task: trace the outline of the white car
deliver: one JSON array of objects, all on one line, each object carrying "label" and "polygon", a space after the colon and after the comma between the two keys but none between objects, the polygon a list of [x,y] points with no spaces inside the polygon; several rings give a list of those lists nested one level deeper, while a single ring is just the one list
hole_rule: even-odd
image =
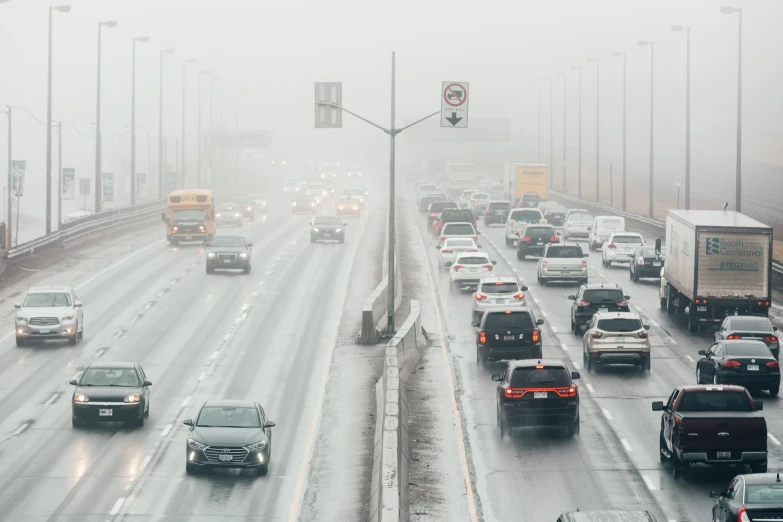
[{"label": "white car", "polygon": [[478,252],[478,246],[474,239],[470,238],[456,238],[452,237],[445,240],[442,245],[437,245],[436,248],[441,251],[439,253],[440,265],[446,267],[451,266],[454,260],[455,255],[468,252]]},{"label": "white car", "polygon": [[295,180],[287,180],[283,186],[283,192],[287,194],[294,194],[299,192],[302,188],[301,183]]},{"label": "white car", "polygon": [[486,277],[492,273],[496,262],[491,260],[488,254],[484,252],[468,252],[455,255],[454,261],[450,268],[449,274],[450,284],[450,291],[459,290],[466,288],[475,288],[483,277]]},{"label": "white car", "polygon": [[529,224],[547,224],[540,209],[534,208],[519,208],[512,209],[507,219],[505,226],[505,230],[506,246],[509,247],[513,246],[522,230]]},{"label": "white car", "polygon": [[594,220],[594,218],[588,214],[578,213],[571,213],[565,220],[564,222],[562,235],[564,240],[568,240],[572,238],[589,238],[590,234],[590,229]]},{"label": "white car", "polygon": [[472,189],[468,190],[464,190],[461,195],[459,201],[460,208],[467,208],[468,203],[473,194],[479,191]]},{"label": "white car", "polygon": [[645,246],[644,238],[639,234],[631,232],[624,232],[620,233],[614,233],[610,235],[608,240],[602,245],[602,265],[610,269],[613,263],[629,263],[631,260],[636,249],[640,246]]},{"label": "white car", "polygon": [[491,200],[489,193],[485,192],[475,192],[471,197],[468,203],[469,208],[473,211],[474,217],[478,217],[478,216],[483,214]]},{"label": "white car", "polygon": [[445,224],[440,231],[439,244],[443,244],[448,238],[469,238],[475,241],[478,241],[478,235],[472,223],[468,222],[451,222]]},{"label": "white car", "polygon": [[520,286],[518,279],[515,277],[485,277],[480,280],[477,288],[473,295],[473,300],[472,323],[480,320],[485,311],[490,310],[502,309],[505,310],[522,308],[526,306],[525,297],[525,293],[529,288],[526,286]]}]

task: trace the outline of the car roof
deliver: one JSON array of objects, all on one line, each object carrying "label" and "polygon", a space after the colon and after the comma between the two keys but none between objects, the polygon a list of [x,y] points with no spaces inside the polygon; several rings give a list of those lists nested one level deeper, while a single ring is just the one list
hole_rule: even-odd
[{"label": "car roof", "polygon": [[500,277],[488,277],[480,279],[480,284],[506,283],[510,282],[514,283],[518,282],[517,278],[512,276],[504,276]]},{"label": "car roof", "polygon": [[473,224],[472,222],[452,222],[444,224],[444,228],[451,225],[470,225],[472,228]]},{"label": "car roof", "polygon": [[762,322],[766,324],[770,324],[769,318],[764,316],[751,316],[745,315],[739,316],[741,315],[733,316],[733,315],[728,317],[729,321],[740,320],[747,320],[756,321],[760,323]]},{"label": "car roof", "polygon": [[739,475],[745,480],[745,484],[763,484],[780,483],[780,472],[776,473],[761,473]]},{"label": "car roof", "polygon": [[760,344],[768,348],[767,344],[761,340],[747,339],[724,339],[717,342],[724,344],[728,347],[731,346],[736,346],[744,344],[747,345],[758,345]]},{"label": "car roof", "polygon": [[617,236],[626,236],[641,237],[643,236],[639,233],[635,232],[613,232],[611,235],[612,237]]},{"label": "car roof", "polygon": [[39,286],[40,287],[31,287],[28,291],[28,293],[40,293],[61,292],[68,292],[72,289],[70,287],[60,286],[43,287]]},{"label": "car roof", "polygon": [[512,212],[532,212],[541,213],[541,209],[536,207],[537,208],[518,208],[512,209]]},{"label": "car roof", "polygon": [[600,319],[610,319],[614,318],[625,319],[641,319],[640,315],[635,312],[598,312],[594,315]]},{"label": "car roof", "polygon": [[223,399],[217,400],[206,400],[202,407],[210,406],[217,407],[255,407],[255,402],[250,400]]},{"label": "car roof", "polygon": [[136,363],[128,362],[95,362],[88,365],[87,368],[108,369],[122,369],[135,368]]},{"label": "car roof", "polygon": [[656,519],[647,511],[608,510],[600,510],[596,511],[580,511],[565,513],[561,514],[560,518],[566,522],[656,522]]},{"label": "car roof", "polygon": [[538,365],[549,366],[554,367],[567,368],[567,364],[563,360],[555,359],[523,359],[517,360],[509,361],[508,365],[509,369],[516,368],[525,368],[534,367]]},{"label": "car roof", "polygon": [[470,241],[474,243],[475,245],[475,242],[472,237],[448,237],[444,240],[447,242],[452,241]]},{"label": "car roof", "polygon": [[679,387],[686,392],[705,391],[721,391],[742,392],[746,392],[746,389],[744,387],[736,385],[727,385],[723,384],[719,385],[700,385],[690,384],[688,385],[682,385]]},{"label": "car roof", "polygon": [[457,253],[455,258],[458,259],[465,257],[470,257],[485,256],[488,258],[490,257],[488,253],[480,251],[481,252],[463,252]]}]

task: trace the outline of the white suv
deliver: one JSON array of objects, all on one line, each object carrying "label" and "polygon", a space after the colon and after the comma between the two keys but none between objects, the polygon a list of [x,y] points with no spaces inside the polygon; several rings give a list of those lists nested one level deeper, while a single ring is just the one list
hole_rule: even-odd
[{"label": "white suv", "polygon": [[455,238],[459,237],[464,238],[470,238],[477,242],[478,238],[476,230],[471,222],[451,222],[445,224],[441,230],[440,233],[439,243],[442,245],[447,238]]},{"label": "white suv", "polygon": [[610,269],[612,264],[617,262],[624,263],[628,263],[632,260],[635,250],[640,246],[646,245],[643,238],[639,233],[626,232],[621,233],[614,233],[610,235],[608,240],[602,245],[602,265]]},{"label": "white suv", "polygon": [[14,305],[18,309],[15,319],[16,342],[17,346],[24,346],[29,340],[67,339],[73,346],[79,339],[83,338],[84,328],[82,305],[78,300],[73,289],[69,287],[33,287],[28,292],[23,301]]},{"label": "white suv", "polygon": [[478,286],[480,280],[493,272],[496,261],[491,261],[489,256],[486,252],[466,253],[455,254],[454,261],[450,268],[449,276],[450,278],[450,291],[459,290],[466,288],[474,288]]}]

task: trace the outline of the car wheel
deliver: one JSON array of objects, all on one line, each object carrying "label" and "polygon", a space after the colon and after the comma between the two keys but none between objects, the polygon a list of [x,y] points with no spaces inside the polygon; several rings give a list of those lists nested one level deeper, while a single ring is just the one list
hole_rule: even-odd
[{"label": "car wheel", "polygon": [[672,454],[671,461],[672,459],[672,474],[675,479],[683,476],[687,473],[688,465],[687,463],[682,461],[678,458],[676,454]]},{"label": "car wheel", "polygon": [[506,236],[505,241],[506,247],[511,247],[513,244],[513,242],[507,237]]},{"label": "car wheel", "polygon": [[594,371],[595,371],[595,365],[594,360],[588,353],[587,365],[586,366],[589,374],[590,373]]},{"label": "car wheel", "polygon": [[18,347],[22,347],[26,345],[27,340],[21,337],[17,336],[16,337],[16,346]]},{"label": "car wheel", "polygon": [[612,268],[613,261],[606,260],[605,265],[608,268]]},{"label": "car wheel", "polygon": [[697,367],[696,372],[696,384],[699,385],[703,384],[701,375],[700,368]]},{"label": "car wheel", "polygon": [[344,238],[340,238],[339,241],[340,244],[344,244],[345,240]]},{"label": "car wheel", "polygon": [[659,436],[659,458],[660,462],[664,463],[669,460],[667,456],[668,450],[665,444],[662,433]]},{"label": "car wheel", "polygon": [[72,415],[72,427],[77,428],[78,428],[83,426],[83,422],[74,415]]},{"label": "car wheel", "polygon": [[774,397],[778,396],[780,389],[781,388],[778,386],[768,389],[770,396]]},{"label": "car wheel", "polygon": [[268,471],[268,464],[258,468],[258,474],[262,476],[263,476],[267,475]]},{"label": "car wheel", "polygon": [[504,439],[507,432],[510,436],[510,430],[507,422],[503,417],[501,414],[499,424],[500,422],[500,437],[502,441]]},{"label": "car wheel", "polygon": [[145,420],[145,415],[143,412],[142,415],[138,418],[136,419],[135,423],[136,427],[138,427],[140,428],[144,426]]},{"label": "car wheel", "polygon": [[195,475],[199,473],[200,469],[196,466],[188,462],[186,462],[186,473],[190,475]]},{"label": "car wheel", "polygon": [[244,268],[243,271],[244,274],[249,274],[251,271],[251,266],[248,266]]},{"label": "car wheel", "polygon": [[660,308],[663,310],[667,309],[666,308],[666,299],[664,298],[660,298]]},{"label": "car wheel", "polygon": [[214,268],[208,267],[206,267],[206,273],[208,274],[212,274],[214,272]]},{"label": "car wheel", "polygon": [[311,237],[310,240],[311,243],[315,243],[316,242],[315,238]]},{"label": "car wheel", "polygon": [[633,277],[633,281],[634,283],[638,283],[639,279],[638,273],[636,272],[634,272]]},{"label": "car wheel", "polygon": [[149,418],[150,412],[150,406],[148,401],[145,406],[146,406],[144,416],[147,418]]},{"label": "car wheel", "polygon": [[698,323],[694,320],[693,319],[693,314],[692,314],[689,309],[688,320],[688,330],[693,333],[697,332],[699,328]]},{"label": "car wheel", "polygon": [[718,378],[717,373],[714,373],[713,376],[713,385],[717,385],[721,383],[718,382]]},{"label": "car wheel", "polygon": [[651,360],[648,355],[648,358],[643,360],[641,366],[641,370],[644,372],[648,372],[648,374],[651,370]]},{"label": "car wheel", "polygon": [[567,427],[567,436],[572,437],[580,433],[580,420],[578,415],[574,422],[568,424]]},{"label": "car wheel", "polygon": [[523,257],[520,250],[517,250],[517,259],[522,261]]},{"label": "car wheel", "polygon": [[634,276],[633,271],[632,269],[629,269],[629,280],[634,280]]}]

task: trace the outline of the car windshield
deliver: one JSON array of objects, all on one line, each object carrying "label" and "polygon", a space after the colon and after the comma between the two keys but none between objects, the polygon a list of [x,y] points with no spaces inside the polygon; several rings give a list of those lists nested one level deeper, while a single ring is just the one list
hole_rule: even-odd
[{"label": "car windshield", "polygon": [[732,318],[730,324],[730,329],[734,330],[755,331],[772,332],[772,328],[769,320],[765,317],[745,317],[741,318]]},{"label": "car windshield", "polygon": [[737,412],[745,412],[752,411],[752,407],[745,392],[743,391],[723,391],[713,390],[711,391],[691,391],[687,392],[679,407],[679,411],[686,412],[712,412],[716,411]]},{"label": "car windshield", "polygon": [[442,214],[441,219],[449,219],[453,220],[456,219],[460,219],[466,221],[473,221],[473,216],[472,211],[468,210],[451,211],[450,209],[445,209]]},{"label": "car windshield", "polygon": [[290,187],[294,186],[294,187],[299,185],[299,182],[291,180],[285,182],[284,186]]},{"label": "car windshield", "polygon": [[547,251],[546,258],[583,258],[583,253],[580,247],[574,246],[556,246],[554,247],[550,247]]},{"label": "car windshield", "polygon": [[516,368],[511,375],[510,387],[516,388],[563,387],[571,384],[568,372],[565,368],[559,367],[545,367],[543,368],[528,367],[524,368]]},{"label": "car windshield", "polygon": [[473,193],[473,199],[489,199],[489,194],[484,192]]},{"label": "car windshield", "polygon": [[640,330],[642,327],[641,319],[631,318],[612,318],[610,319],[600,319],[597,324],[597,329],[609,332],[616,332],[620,333],[633,332]]},{"label": "car windshield", "polygon": [[205,216],[204,211],[200,210],[175,210],[172,216],[172,221],[189,221],[194,220],[199,221],[203,221]]},{"label": "car windshield", "polygon": [[95,386],[138,387],[140,383],[135,369],[131,368],[87,368],[80,380],[80,386]]},{"label": "car windshield", "polygon": [[583,300],[590,302],[617,302],[625,299],[620,289],[589,289],[584,291]]},{"label": "car windshield", "polygon": [[50,293],[31,293],[26,296],[22,307],[66,307],[71,305],[70,295],[68,293],[56,292]]},{"label": "car windshield", "polygon": [[468,265],[479,265],[490,264],[489,258],[482,256],[460,256],[455,262],[455,264]]},{"label": "car windshield", "polygon": [[201,411],[197,420],[196,425],[200,427],[252,428],[260,428],[261,426],[259,415],[256,409],[252,407],[205,406]]},{"label": "car windshield", "polygon": [[358,204],[355,200],[351,199],[342,199],[337,203],[340,205],[351,205],[358,206]]},{"label": "car windshield", "polygon": [[529,312],[523,311],[510,312],[512,313],[503,312],[493,313],[489,313],[484,324],[485,329],[499,330],[512,328],[525,329],[530,329],[534,328],[534,322]]},{"label": "car windshield", "polygon": [[443,228],[443,235],[468,235],[472,236],[475,235],[475,230],[471,224],[462,224],[457,223],[453,224],[449,224]]},{"label": "car windshield", "polygon": [[549,208],[558,207],[557,203],[551,202],[542,202],[538,204],[538,208],[542,209]]},{"label": "car windshield", "polygon": [[300,197],[295,200],[298,203],[306,203],[308,204],[313,202],[313,200],[312,198],[308,196],[309,197]]},{"label": "car windshield", "polygon": [[551,227],[527,227],[524,232],[528,237],[537,236],[551,237],[555,236],[555,230]]},{"label": "car windshield", "polygon": [[748,504],[774,504],[778,505],[783,504],[783,483],[776,483],[772,484],[746,484],[746,497],[745,502]]},{"label": "car windshield", "polygon": [[523,221],[521,222],[533,223],[537,222],[541,220],[541,214],[537,211],[514,211],[510,216],[510,220]]},{"label": "car windshield", "polygon": [[615,235],[611,238],[613,243],[630,244],[637,243],[635,244],[643,243],[642,237],[637,235]]},{"label": "car windshield", "polygon": [[475,243],[470,239],[451,239],[446,241],[445,248],[468,248],[475,247]]},{"label": "car windshield", "polygon": [[529,202],[536,201],[540,201],[540,196],[536,194],[531,194],[529,195],[527,194],[522,196],[522,201]]},{"label": "car windshield", "polygon": [[422,198],[421,202],[423,207],[428,208],[430,204],[441,200],[442,198],[439,196],[427,196]]},{"label": "car windshield", "polygon": [[429,184],[424,184],[418,189],[421,191],[432,191],[437,190],[437,187],[435,185]]},{"label": "car windshield", "polygon": [[243,238],[239,236],[215,236],[211,244],[212,247],[244,247],[245,243]]},{"label": "car windshield", "polygon": [[320,216],[315,219],[314,224],[317,225],[334,225],[338,226],[342,224],[340,218],[331,216]]},{"label": "car windshield", "polygon": [[221,205],[218,207],[218,211],[229,212],[233,211],[237,209],[237,205],[229,205],[223,204],[225,205]]},{"label": "car windshield", "polygon": [[488,294],[515,293],[519,291],[518,283],[514,282],[495,282],[493,283],[485,283],[481,285],[481,293]]},{"label": "car windshield", "polygon": [[490,203],[488,208],[491,210],[509,210],[511,206],[510,207],[510,203],[506,202],[496,202],[494,203]]},{"label": "car windshield", "polygon": [[547,209],[549,213],[558,214],[565,214],[567,210],[566,209],[565,207],[559,206],[553,206]]},{"label": "car windshield", "polygon": [[248,206],[252,203],[251,202],[249,199],[237,199],[239,198],[235,199],[235,204],[236,204],[240,206]]},{"label": "car windshield", "polygon": [[725,344],[726,355],[730,357],[732,356],[763,357],[771,357],[771,352],[765,343],[761,341],[734,342],[730,341]]},{"label": "car windshield", "polygon": [[603,219],[598,221],[598,227],[609,230],[613,230],[621,227],[623,224],[622,220],[618,219],[610,218],[606,218],[608,219]]},{"label": "car windshield", "polygon": [[656,253],[654,248],[643,248],[639,253],[640,257],[656,257]]},{"label": "car windshield", "polygon": [[569,222],[586,223],[592,223],[593,219],[589,214],[579,213],[569,215],[568,220]]}]

